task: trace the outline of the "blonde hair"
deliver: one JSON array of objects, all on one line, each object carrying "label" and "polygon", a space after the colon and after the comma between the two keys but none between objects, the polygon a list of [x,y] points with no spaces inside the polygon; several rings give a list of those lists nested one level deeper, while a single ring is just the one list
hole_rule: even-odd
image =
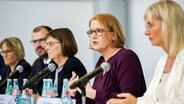
[{"label": "blonde hair", "polygon": [[123,30],[122,31],[122,27],[120,23],[115,16],[114,16],[110,14],[97,14],[97,15],[90,19],[89,24],[89,28],[91,24],[91,23],[93,20],[97,20],[100,24],[100,25],[102,28],[107,30],[113,32],[115,37],[115,41],[112,43],[112,47],[120,48],[124,47],[125,41],[125,34]]},{"label": "blonde hair", "polygon": [[6,38],[0,42],[0,47],[2,50],[2,45],[4,44],[8,45],[6,46],[10,48],[11,50],[12,48],[12,51],[16,53],[18,57],[18,59],[19,61],[23,59],[25,56],[24,48],[22,43],[20,39],[16,37],[8,37],[10,38]]},{"label": "blonde hair", "polygon": [[145,13],[144,18],[146,23],[147,23],[153,19],[157,19],[157,20],[161,21],[162,25],[162,34],[164,39],[164,43],[169,50],[169,55],[176,56],[179,51],[184,47],[184,12],[180,5],[173,1],[169,0],[163,0],[158,2],[157,2],[148,7],[148,8]]}]

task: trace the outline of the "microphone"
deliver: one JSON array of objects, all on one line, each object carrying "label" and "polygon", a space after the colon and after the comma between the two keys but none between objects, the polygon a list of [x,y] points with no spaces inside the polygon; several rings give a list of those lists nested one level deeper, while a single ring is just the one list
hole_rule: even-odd
[{"label": "microphone", "polygon": [[24,69],[21,65],[19,65],[17,66],[15,71],[9,74],[10,78],[11,77],[16,74],[18,73],[22,73]]},{"label": "microphone", "polygon": [[103,72],[105,72],[109,71],[110,67],[110,64],[107,62],[102,63],[101,65],[91,72],[85,75],[78,80],[74,82],[70,85],[70,88],[73,89],[77,87],[83,87],[90,79],[99,74]]},{"label": "microphone", "polygon": [[49,64],[49,65],[37,74],[34,76],[29,80],[28,81],[28,82],[24,84],[21,88],[24,89],[32,86],[46,76],[51,72],[52,72],[56,69],[56,65],[52,63]]},{"label": "microphone", "polygon": [[8,78],[9,80],[12,76],[23,72],[24,69],[22,65],[18,65],[15,70],[16,71],[14,71],[7,76],[0,84],[0,89],[6,82]]}]

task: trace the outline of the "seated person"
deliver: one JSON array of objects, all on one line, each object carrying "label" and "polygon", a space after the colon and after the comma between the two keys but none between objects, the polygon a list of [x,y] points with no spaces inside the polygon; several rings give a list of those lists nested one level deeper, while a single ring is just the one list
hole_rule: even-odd
[{"label": "seated person", "polygon": [[[4,61],[7,66],[7,70],[5,74],[5,76],[9,76],[8,75],[16,70],[17,66],[19,66],[19,65],[23,67],[23,72],[21,73],[17,73],[12,76],[11,79],[16,79],[14,78],[18,79],[18,84],[20,88],[23,84],[23,80],[24,78],[28,78],[28,74],[29,75],[31,71],[31,67],[29,63],[24,59],[25,55],[24,48],[22,43],[20,39],[16,37],[9,37],[4,39],[0,42],[1,55],[2,54]],[[5,84],[0,88],[1,92],[1,93],[5,93],[6,84]]]}]

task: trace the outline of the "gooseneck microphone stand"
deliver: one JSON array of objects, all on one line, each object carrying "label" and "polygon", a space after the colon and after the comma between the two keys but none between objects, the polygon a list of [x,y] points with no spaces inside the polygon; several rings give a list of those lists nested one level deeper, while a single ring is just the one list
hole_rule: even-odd
[{"label": "gooseneck microphone stand", "polygon": [[82,98],[82,104],[86,104],[86,85],[88,81],[84,81],[84,83],[81,83],[79,86],[80,90],[81,88]]},{"label": "gooseneck microphone stand", "polygon": [[82,104],[86,104],[86,93],[85,88],[87,87],[84,86],[82,87],[80,87],[82,95]]}]

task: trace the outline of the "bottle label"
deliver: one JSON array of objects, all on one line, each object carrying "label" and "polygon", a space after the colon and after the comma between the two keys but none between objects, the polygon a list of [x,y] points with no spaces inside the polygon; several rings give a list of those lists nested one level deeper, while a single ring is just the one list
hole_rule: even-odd
[{"label": "bottle label", "polygon": [[16,96],[20,95],[20,91],[17,89],[16,89],[12,91],[12,95],[15,96]]}]

